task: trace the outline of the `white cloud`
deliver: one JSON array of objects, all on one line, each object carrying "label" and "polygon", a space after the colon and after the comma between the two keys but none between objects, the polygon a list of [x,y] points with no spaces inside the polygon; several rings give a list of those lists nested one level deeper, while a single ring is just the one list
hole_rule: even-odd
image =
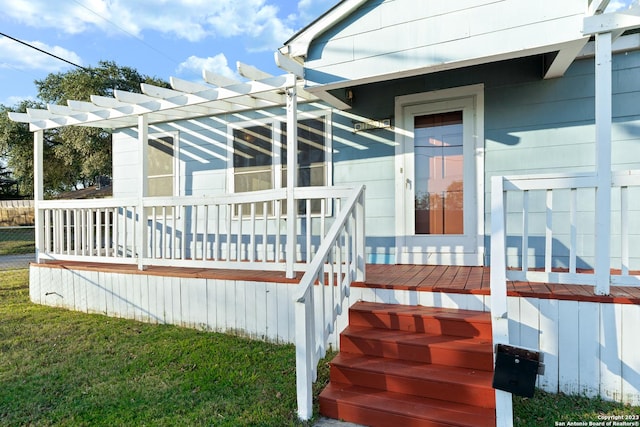
[{"label": "white cloud", "polygon": [[125,33],[139,37],[144,37],[144,31],[153,31],[191,41],[200,41],[208,37],[242,37],[247,39],[246,44],[250,50],[274,50],[293,33],[293,28],[278,16],[279,8],[265,0],[139,0],[133,2],[129,0],[80,0],[51,2],[51,0],[0,0],[3,15],[28,26],[39,28],[52,28],[67,34],[76,34],[91,30],[113,35]]},{"label": "white cloud", "polygon": [[203,69],[205,69],[232,79],[239,79],[239,75],[229,67],[227,57],[221,53],[213,57],[203,58],[195,56],[191,56],[185,61],[180,64],[177,70],[177,73],[192,73],[200,75]]},{"label": "white cloud", "polygon": [[[10,39],[4,37],[0,39],[0,68],[6,68],[7,64],[11,64],[11,68],[22,70],[40,70],[48,72],[56,72],[69,67],[70,65],[60,60]],[[38,41],[24,41],[27,43],[40,49],[53,54],[61,58],[79,65],[83,65],[81,59],[76,53],[59,46],[51,46]]]},{"label": "white cloud", "polygon": [[612,0],[607,7],[606,12],[612,12],[624,9],[626,9],[633,3],[639,4],[639,0]]}]

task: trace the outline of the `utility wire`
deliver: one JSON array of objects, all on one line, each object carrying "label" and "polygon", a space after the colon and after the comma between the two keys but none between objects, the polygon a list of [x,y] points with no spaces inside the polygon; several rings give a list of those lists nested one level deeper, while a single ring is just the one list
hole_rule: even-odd
[{"label": "utility wire", "polygon": [[126,30],[120,26],[116,23],[106,18],[100,14],[88,7],[80,1],[76,0],[71,0],[99,18],[103,20],[112,25],[124,33],[136,39],[141,43],[163,56],[172,62],[179,64],[179,61],[169,56],[165,53],[145,41],[140,37]]},{"label": "utility wire", "polygon": [[45,50],[39,48],[23,41],[8,35],[4,33],[0,32],[0,35],[33,49],[62,61],[85,71],[90,71],[89,69],[80,65],[74,63],[70,61]]}]

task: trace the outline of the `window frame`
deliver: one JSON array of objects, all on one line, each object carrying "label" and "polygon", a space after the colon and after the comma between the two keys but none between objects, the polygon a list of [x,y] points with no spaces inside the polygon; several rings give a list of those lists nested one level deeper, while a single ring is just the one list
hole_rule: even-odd
[{"label": "window frame", "polygon": [[[236,194],[235,187],[235,183],[236,169],[234,163],[234,131],[241,130],[256,126],[271,126],[271,147],[272,163],[270,168],[271,176],[271,189],[286,188],[286,182],[282,182],[283,168],[283,161],[281,157],[282,139],[283,136],[281,124],[286,123],[286,116],[272,116],[274,117],[263,118],[232,123],[227,124],[228,165],[227,186],[229,194]],[[324,186],[332,186],[332,128],[331,111],[314,111],[312,112],[299,112],[297,118],[298,122],[310,119],[320,119],[324,121],[324,165],[325,167]]]},{"label": "window frame", "polygon": [[[180,144],[179,131],[155,131],[148,134],[147,141],[149,151],[153,148],[150,145],[151,140],[157,140],[161,138],[171,137],[173,140],[173,147],[172,166],[173,170],[172,175],[172,194],[169,196],[164,195],[162,196],[146,196],[149,197],[179,197],[182,193],[180,176],[181,172],[180,161]],[[148,171],[149,165],[147,164],[147,174],[146,178],[147,182],[147,188],[149,188],[149,180],[154,177],[169,176],[167,175],[150,175]],[[148,163],[148,153],[147,155],[147,161]]]}]

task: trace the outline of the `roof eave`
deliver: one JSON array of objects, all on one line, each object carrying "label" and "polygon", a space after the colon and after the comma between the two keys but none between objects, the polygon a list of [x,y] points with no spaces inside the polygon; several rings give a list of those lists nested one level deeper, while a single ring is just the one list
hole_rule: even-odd
[{"label": "roof eave", "polygon": [[320,35],[347,17],[355,10],[368,1],[366,0],[343,0],[337,4],[301,30],[284,43],[283,47],[280,48],[280,52],[288,56],[293,59],[295,58],[306,57],[310,44]]}]

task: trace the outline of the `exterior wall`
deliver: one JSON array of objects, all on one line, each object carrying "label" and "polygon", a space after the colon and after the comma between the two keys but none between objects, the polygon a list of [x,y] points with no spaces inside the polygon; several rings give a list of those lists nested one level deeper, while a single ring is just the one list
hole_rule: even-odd
[{"label": "exterior wall", "polygon": [[237,334],[256,339],[281,343],[294,343],[294,315],[292,303],[296,286],[289,284],[172,277],[65,269],[32,266],[30,270],[30,299],[35,303],[89,313],[96,313],[112,317],[125,318],[148,323],[169,324],[204,330]]},{"label": "exterior wall", "polygon": [[[353,87],[353,108],[348,111],[332,111],[332,185],[363,184],[367,186],[366,199],[367,263],[395,263],[395,133],[397,128],[354,131],[354,123],[375,119],[391,119],[394,127],[394,97],[482,83],[485,88],[485,253],[489,253],[490,176],[548,173],[569,173],[593,171],[595,167],[594,86],[594,65],[592,59],[577,60],[562,78],[547,80],[540,79],[542,59],[536,56],[409,78]],[[284,110],[273,111],[251,111],[234,116],[219,116],[151,127],[149,133],[160,131],[178,132],[180,140],[181,195],[221,194],[227,191],[227,123],[284,114]],[[640,169],[640,104],[636,103],[640,85],[640,50],[613,56],[613,169]],[[137,131],[125,130],[114,136],[114,197],[134,196],[137,188]],[[537,213],[531,217],[530,266],[541,266],[544,249],[544,196],[533,194],[530,203],[540,202]],[[578,267],[591,268],[595,244],[592,234],[579,234],[580,256]],[[579,202],[579,229],[589,228],[594,205],[594,196],[587,191]],[[554,242],[554,266],[567,266],[567,236],[559,233]],[[509,201],[509,229],[518,230],[520,202],[516,198]],[[559,194],[553,207],[565,211],[554,222],[559,228],[567,210],[567,197]],[[511,265],[517,265],[518,237],[512,235],[508,241]],[[640,223],[631,225],[630,247],[640,247]],[[635,188],[630,190],[631,211],[640,210],[640,196]],[[615,240],[620,231],[617,227],[613,229],[613,258],[617,257],[619,250]],[[320,105],[301,104],[300,109],[328,108]],[[614,211],[619,203],[619,194],[614,192]],[[640,268],[640,259],[634,258],[634,266]],[[614,212],[614,225],[619,213]]]},{"label": "exterior wall", "polygon": [[[595,172],[595,135],[594,60],[575,61],[563,78],[530,82],[505,82],[488,88],[486,93],[487,111],[485,127],[486,145],[486,190],[492,175],[520,175],[525,174]],[[640,168],[640,133],[637,128],[640,123],[640,106],[633,100],[640,90],[640,81],[637,76],[640,69],[640,52],[636,51],[613,56],[613,100],[612,167],[614,171]],[[578,227],[579,253],[578,268],[592,268],[596,243],[593,234],[593,214],[595,207],[595,190],[579,190],[578,195]],[[568,267],[569,227],[568,217],[569,205],[569,192],[554,194],[554,218],[553,267]],[[530,217],[531,242],[535,247],[529,256],[531,265],[542,266],[544,250],[545,205],[543,192],[532,192],[530,203],[536,213]],[[614,268],[620,254],[619,231],[620,193],[614,189],[612,201],[612,255]],[[521,198],[508,199],[508,209],[513,213],[508,216],[507,230],[521,230]],[[638,188],[630,188],[630,212],[640,209]],[[518,237],[511,236],[508,240],[509,252],[515,255],[521,243]],[[640,224],[635,221],[630,230],[632,242],[637,242]],[[639,268],[638,252],[632,254],[632,268]],[[489,236],[489,222],[487,218],[485,236]],[[563,226],[566,234],[554,235]],[[485,200],[488,206],[491,194],[487,191]],[[511,265],[517,265],[518,261],[511,261]],[[629,217],[638,217],[632,212]]]},{"label": "exterior wall", "polygon": [[[297,286],[288,284],[186,278],[90,271],[32,266],[30,270],[30,299],[36,303],[90,313],[133,319],[144,322],[173,324],[199,329],[240,334],[256,339],[293,344],[295,337],[294,307],[293,300]],[[640,406],[640,347],[635,329],[640,322],[640,305],[616,304],[529,298],[508,297],[510,343],[544,352],[545,374],[538,377],[538,386],[546,391],[592,395]],[[490,311],[490,296],[352,287],[347,307],[359,300],[377,302]],[[334,334],[328,341],[338,350],[338,334],[348,325],[347,310],[337,320]]]},{"label": "exterior wall", "polygon": [[[392,219],[394,215],[393,164],[394,160],[393,133],[387,130],[373,135],[367,133],[357,134],[353,133],[353,122],[365,119],[341,111],[332,111],[330,117],[333,122],[331,131],[333,137],[331,158],[333,163],[330,184],[337,186],[367,185],[367,251],[370,255],[368,261],[383,263],[393,263],[394,228]],[[283,109],[264,111],[249,111],[236,115],[225,115],[191,120],[187,122],[171,123],[149,127],[149,134],[160,132],[178,132],[180,152],[180,195],[212,195],[223,194],[229,191],[228,174],[227,124],[286,115]],[[138,175],[137,129],[124,129],[113,135],[113,197],[137,197]],[[299,111],[316,111],[328,110],[327,106],[319,104],[299,104]]]},{"label": "exterior wall", "polygon": [[512,57],[557,50],[548,47],[582,38],[582,22],[587,6],[587,0],[546,0],[535,2],[524,0],[467,0],[452,2],[417,3],[413,0],[372,0],[312,42],[305,62],[306,78],[313,84],[345,85],[351,81],[362,82],[385,75],[418,74],[415,70],[441,70],[462,65],[470,65]]},{"label": "exterior wall", "polygon": [[[149,127],[149,134],[165,132],[178,132],[180,152],[179,159],[179,195],[208,195],[225,193],[227,188],[227,174],[226,170],[228,161],[227,140],[227,126],[229,121],[241,121],[240,116],[230,117],[220,116],[175,123],[168,123]],[[137,129],[124,129],[114,135],[113,144],[113,157],[114,197],[136,197],[138,188],[138,168]],[[250,113],[249,116],[259,117],[260,113]]]},{"label": "exterior wall", "polygon": [[[485,252],[489,253],[490,199],[490,178],[495,175],[590,172],[595,170],[594,79],[593,59],[577,60],[562,78],[547,80],[540,79],[541,57],[532,57],[375,84],[353,87],[353,109],[343,115],[334,114],[334,120],[345,129],[358,120],[393,118],[394,98],[398,96],[483,83],[485,92]],[[612,161],[614,170],[640,169],[640,104],[633,101],[640,90],[640,52],[636,51],[614,56],[613,69],[614,94],[613,107]],[[354,167],[363,161],[370,161],[378,179],[367,184],[370,192],[372,186],[394,192],[393,131],[373,130],[355,134],[356,140],[367,149],[352,150],[353,158],[346,159],[341,153],[335,156],[336,170]],[[369,224],[375,224],[368,244],[371,248],[370,262],[386,262],[394,257],[394,198],[385,196],[367,205],[368,231],[372,230]],[[534,253],[529,265],[541,266],[544,250],[544,228],[544,194],[532,195],[532,206],[539,200],[538,214],[531,218],[531,246]],[[594,195],[584,192],[579,201],[580,217],[579,230],[589,229],[594,204]],[[579,235],[581,250],[579,267],[591,268],[595,244],[591,233]],[[567,243],[561,233],[554,243],[554,266],[567,266]],[[568,197],[558,194],[554,207],[562,212],[555,222],[559,228],[568,208]],[[510,205],[509,227],[517,231],[520,205],[517,200],[511,200]],[[630,189],[631,211],[640,210],[640,198],[635,189]],[[510,253],[515,254],[520,244],[517,237],[509,238]],[[620,228],[614,227],[613,258],[617,257],[619,250],[615,243]],[[640,237],[640,223],[632,226],[633,239]],[[619,212],[619,194],[614,191],[613,206]],[[510,262],[516,266],[519,262],[512,256]],[[638,268],[640,260],[636,257],[633,264]],[[614,212],[614,224],[619,214]]]}]

